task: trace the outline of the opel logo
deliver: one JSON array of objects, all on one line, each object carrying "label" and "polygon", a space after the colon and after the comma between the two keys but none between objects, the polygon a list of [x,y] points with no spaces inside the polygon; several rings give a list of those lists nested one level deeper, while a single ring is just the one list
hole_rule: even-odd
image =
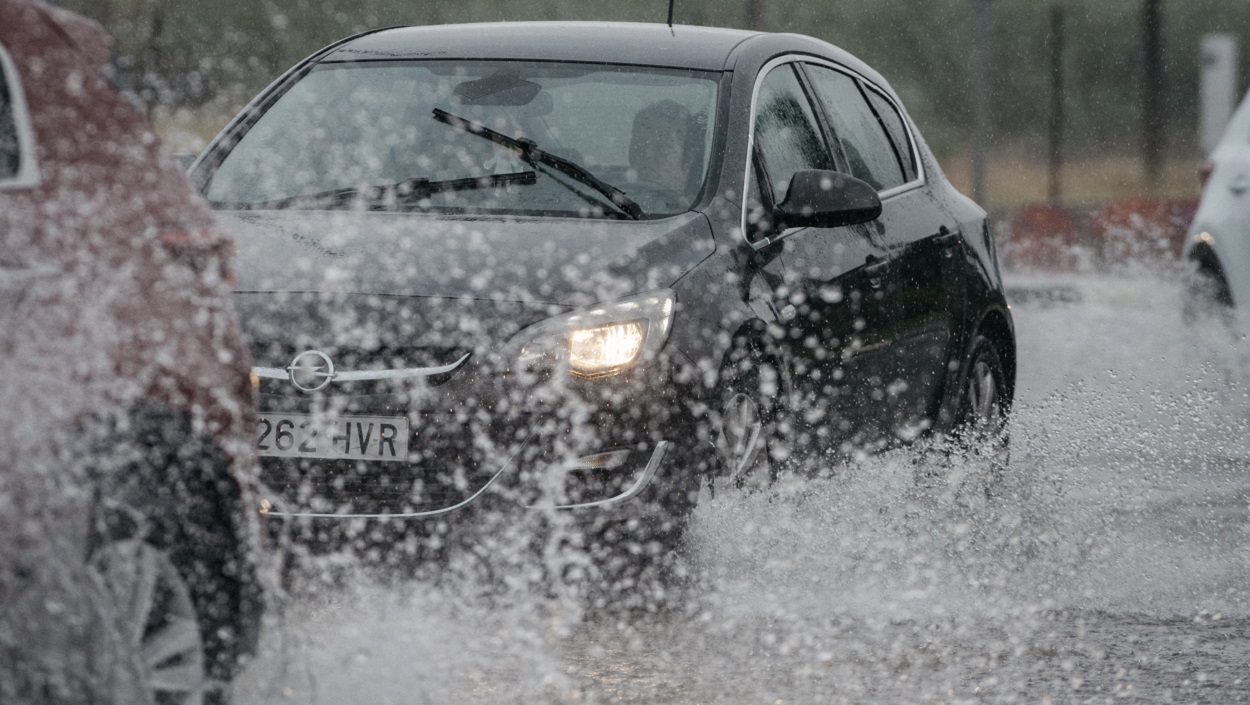
[{"label": "opel logo", "polygon": [[299,354],[287,368],[292,384],[299,389],[306,392],[314,392],[327,386],[335,377],[334,365],[328,355],[320,351],[310,350]]}]

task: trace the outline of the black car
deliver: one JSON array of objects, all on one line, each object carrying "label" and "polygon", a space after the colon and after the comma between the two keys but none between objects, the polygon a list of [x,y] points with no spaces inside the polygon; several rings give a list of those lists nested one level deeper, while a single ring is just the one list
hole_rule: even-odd
[{"label": "black car", "polygon": [[240,113],[192,167],[192,178],[239,241],[236,301],[261,380],[260,452],[272,518],[298,519],[315,533],[355,520],[384,519],[401,533],[438,534],[465,512],[509,516],[552,507],[591,524],[596,542],[665,547],[678,538],[704,484],[744,485],[925,437],[997,430],[1012,399],[1016,355],[1013,328],[984,211],[950,185],[887,82],[857,58],[811,37],[680,26],[588,23],[524,23],[400,28],[362,34],[329,46],[290,70]]}]

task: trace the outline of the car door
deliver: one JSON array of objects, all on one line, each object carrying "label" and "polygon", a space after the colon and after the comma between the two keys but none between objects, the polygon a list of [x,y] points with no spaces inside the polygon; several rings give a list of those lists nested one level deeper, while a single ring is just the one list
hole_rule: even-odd
[{"label": "car door", "polygon": [[785,198],[791,177],[800,169],[833,169],[837,166],[797,63],[781,61],[765,68],[757,89],[753,120],[753,159],[748,188],[748,234],[759,243],[766,237],[774,242],[760,252],[767,257],[772,249],[783,262],[784,284],[776,289],[780,339],[792,365],[802,431],[798,436],[823,447],[842,446],[844,451],[869,439],[882,420],[880,400],[873,397],[886,370],[888,335],[883,287],[886,280],[887,254],[874,228],[862,225],[834,228],[805,228],[773,233],[768,213]]},{"label": "car door", "polygon": [[938,204],[925,184],[910,131],[894,102],[881,91],[851,73],[834,66],[809,62],[803,66],[850,173],[876,187],[882,199],[883,213],[876,223],[890,262],[884,287],[883,318],[888,321],[882,334],[889,351],[877,369],[881,372],[878,391],[886,408],[881,434],[908,439],[931,425],[946,381],[948,364],[957,347],[965,297],[958,223]]}]

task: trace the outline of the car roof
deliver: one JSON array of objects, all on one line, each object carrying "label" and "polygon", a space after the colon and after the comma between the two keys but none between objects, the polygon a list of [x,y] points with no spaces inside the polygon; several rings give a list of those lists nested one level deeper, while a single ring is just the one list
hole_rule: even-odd
[{"label": "car roof", "polygon": [[732,50],[746,40],[761,33],[740,30],[659,24],[592,22],[510,22],[394,28],[371,33],[345,43],[320,60],[324,62],[400,59],[506,59],[615,63],[722,71]]}]

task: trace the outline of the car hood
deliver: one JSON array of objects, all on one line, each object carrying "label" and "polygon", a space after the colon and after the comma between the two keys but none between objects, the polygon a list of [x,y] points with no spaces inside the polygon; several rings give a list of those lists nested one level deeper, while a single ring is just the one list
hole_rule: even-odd
[{"label": "car hood", "polygon": [[238,249],[236,261],[237,292],[306,292],[471,299],[580,306],[645,290],[669,286],[716,249],[707,221],[700,213],[690,213],[655,221],[588,220],[565,218],[518,217],[506,219],[445,218],[421,214],[311,212],[223,212],[221,222],[234,234]]}]

